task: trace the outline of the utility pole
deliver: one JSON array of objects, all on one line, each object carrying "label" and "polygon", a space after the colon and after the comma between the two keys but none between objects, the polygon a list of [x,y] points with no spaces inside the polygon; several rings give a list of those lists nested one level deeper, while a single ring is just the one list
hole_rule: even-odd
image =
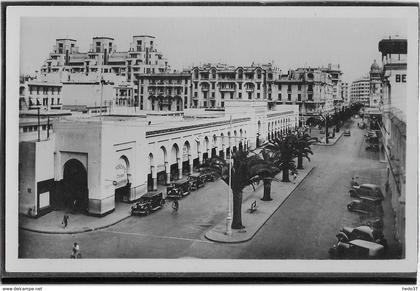
[{"label": "utility pole", "polygon": [[38,142],[40,142],[40,107],[38,107],[37,110],[37,126],[38,138]]},{"label": "utility pole", "polygon": [[101,87],[101,94],[100,98],[101,96],[100,103],[100,119],[102,122],[102,110],[103,94],[103,83],[104,81],[102,75],[102,70],[101,72],[101,81],[100,79]]},{"label": "utility pole", "polygon": [[47,139],[49,139],[49,134],[50,120],[49,116],[48,114],[47,121]]},{"label": "utility pole", "polygon": [[[232,233],[231,225],[232,219],[230,198],[232,195],[231,183],[232,167],[232,150],[231,139],[230,141],[231,136],[229,136],[229,178],[228,197],[228,215],[226,219],[226,235],[229,235],[229,237]],[[230,116],[230,132],[232,132],[232,116]]]},{"label": "utility pole", "polygon": [[326,144],[330,143],[329,142],[328,135],[328,118],[329,120],[328,114],[326,114],[325,119],[325,130],[326,140]]}]

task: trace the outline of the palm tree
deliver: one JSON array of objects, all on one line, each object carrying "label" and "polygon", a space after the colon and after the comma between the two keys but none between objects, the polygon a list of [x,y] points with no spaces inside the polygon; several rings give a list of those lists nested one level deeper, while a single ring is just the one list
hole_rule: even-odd
[{"label": "palm tree", "polygon": [[267,144],[265,148],[272,153],[274,161],[275,166],[282,171],[282,182],[290,182],[289,177],[289,171],[291,170],[292,172],[296,171],[296,167],[294,159],[297,156],[295,146],[296,142],[296,138],[293,134],[289,134],[284,137],[275,139]]},{"label": "palm tree", "polygon": [[254,156],[250,158],[249,166],[250,170],[250,173],[252,177],[251,179],[257,182],[262,180],[264,187],[263,196],[261,200],[266,201],[271,201],[271,185],[272,181],[280,181],[274,176],[281,171],[274,165],[275,161],[272,153],[263,148],[259,154]]},{"label": "palm tree", "polygon": [[[263,179],[263,176],[257,173],[264,173],[264,168],[269,166],[264,161],[260,160],[258,161],[255,155],[241,149],[232,154],[233,162],[231,172],[231,187],[233,198],[233,212],[232,229],[240,229],[244,228],[242,221],[242,192],[244,188],[251,185],[255,189],[254,185]],[[229,162],[218,156],[210,158],[204,166],[203,164],[204,169],[209,169],[214,171],[217,175],[221,177],[224,182],[229,186]]]},{"label": "palm tree", "polygon": [[313,153],[311,149],[311,145],[319,140],[315,137],[312,137],[306,133],[303,134],[301,134],[297,135],[294,146],[296,150],[297,158],[298,162],[297,169],[303,169],[303,158],[305,158],[309,161],[310,161],[309,154],[313,155]]}]

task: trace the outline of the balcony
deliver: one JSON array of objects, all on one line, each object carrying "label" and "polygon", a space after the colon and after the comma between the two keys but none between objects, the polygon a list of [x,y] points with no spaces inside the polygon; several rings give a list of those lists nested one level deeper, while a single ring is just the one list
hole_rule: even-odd
[{"label": "balcony", "polygon": [[254,87],[246,87],[246,91],[249,92],[254,92]]},{"label": "balcony", "polygon": [[206,92],[210,91],[209,90],[209,87],[205,86],[202,86],[201,89],[201,91]]},{"label": "balcony", "polygon": [[235,88],[233,87],[221,87],[220,86],[219,91],[230,92],[234,92],[235,90]]}]

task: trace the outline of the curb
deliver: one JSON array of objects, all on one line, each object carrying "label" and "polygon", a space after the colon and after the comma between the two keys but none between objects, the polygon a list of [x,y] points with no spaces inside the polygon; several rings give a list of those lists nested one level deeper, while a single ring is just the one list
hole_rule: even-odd
[{"label": "curb", "polygon": [[52,234],[77,234],[95,231],[103,229],[114,225],[119,223],[128,218],[132,216],[130,215],[128,216],[123,218],[104,226],[95,227],[82,230],[74,231],[62,232],[64,231],[48,231],[35,229],[31,229],[23,226],[19,227],[19,229],[37,233]]},{"label": "curb", "polygon": [[208,231],[209,232],[217,226],[217,224],[204,234],[204,236],[207,240],[218,243],[229,244],[234,244],[246,242],[251,240],[267,222],[274,214],[292,195],[295,191],[306,178],[311,175],[316,166],[313,166],[309,172],[306,175],[295,187],[289,194],[279,205],[256,230],[250,237],[242,240],[234,241],[231,242],[227,241],[223,241],[212,239],[208,237],[207,236]]},{"label": "curb", "polygon": [[337,139],[332,143],[327,144],[319,143],[314,144],[314,145],[325,146],[331,146],[335,145],[338,140],[342,138],[341,137],[343,136],[344,131],[342,131],[339,133],[339,137],[337,137]]}]

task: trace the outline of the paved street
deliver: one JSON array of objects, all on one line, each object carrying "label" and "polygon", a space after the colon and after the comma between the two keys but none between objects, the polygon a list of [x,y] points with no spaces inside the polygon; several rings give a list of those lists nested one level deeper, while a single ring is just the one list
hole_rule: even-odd
[{"label": "paved street", "polygon": [[[193,193],[181,200],[179,213],[173,213],[170,205],[148,217],[131,217],[113,226],[99,231],[77,234],[43,234],[20,230],[19,256],[27,258],[69,258],[73,242],[78,241],[84,258],[197,258],[292,259],[328,259],[328,247],[334,242],[336,231],[343,226],[356,226],[362,219],[361,215],[346,211],[346,204],[352,200],[348,195],[349,183],[352,176],[360,176],[360,182],[369,182],[384,185],[383,175],[386,165],[378,161],[378,153],[366,152],[363,135],[364,131],[357,128],[355,122],[352,126],[352,135],[348,137],[342,136],[334,146],[314,146],[314,155],[311,163],[316,167],[310,176],[302,183],[282,206],[272,216],[251,241],[239,244],[221,244],[208,241],[202,236],[207,230],[225,217],[227,205],[226,194],[226,185],[220,181],[208,184],[201,190]],[[392,237],[391,220],[386,226],[388,235],[387,239],[393,246]],[[384,209],[389,212],[388,206]]]}]

